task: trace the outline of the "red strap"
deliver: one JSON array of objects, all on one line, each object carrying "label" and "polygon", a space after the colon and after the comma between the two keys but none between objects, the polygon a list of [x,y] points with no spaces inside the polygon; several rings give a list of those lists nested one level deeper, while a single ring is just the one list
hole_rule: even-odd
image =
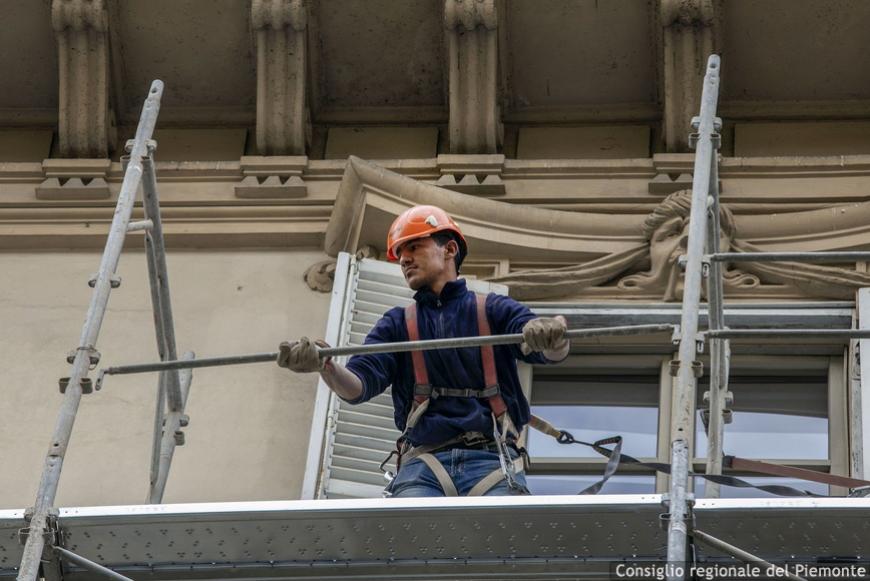
[{"label": "red strap", "polygon": [[735,470],[742,470],[760,473],[806,480],[843,487],[854,488],[864,487],[870,485],[868,481],[800,468],[774,464],[731,456],[725,456],[726,465]]},{"label": "red strap", "polygon": [[[424,357],[424,351],[411,351],[414,370],[415,382],[418,385],[430,385]],[[409,338],[409,341],[419,341],[420,337],[418,325],[416,303],[413,303],[406,307],[405,312],[406,325]],[[420,404],[427,400],[429,395],[414,395],[415,403]]]},{"label": "red strap", "polygon": [[[484,388],[498,386],[498,382],[493,347],[489,345],[481,346],[481,356],[485,382]],[[415,384],[429,386],[430,384],[423,351],[411,351],[414,370]],[[478,331],[480,336],[491,336],[491,330],[486,313],[486,295],[476,295],[476,308],[478,324]],[[409,341],[419,341],[420,337],[418,324],[416,303],[413,303],[405,308],[405,318]],[[501,395],[498,393],[488,398],[489,405],[496,417],[500,417],[507,411],[507,407]],[[415,394],[414,401],[418,405],[429,399],[429,395]]]},{"label": "red strap", "polygon": [[[489,345],[485,345],[480,348],[485,381],[484,389],[498,385],[497,373],[495,363],[493,346]],[[477,294],[476,297],[478,328],[479,336],[487,336],[491,335],[491,331],[486,312],[486,295]],[[488,398],[490,407],[495,416],[499,417],[507,411],[507,407],[499,392]]]}]

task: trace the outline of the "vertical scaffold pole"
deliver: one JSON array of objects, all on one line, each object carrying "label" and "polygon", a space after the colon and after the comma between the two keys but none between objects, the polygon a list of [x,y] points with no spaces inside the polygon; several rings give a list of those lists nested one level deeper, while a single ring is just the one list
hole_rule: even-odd
[{"label": "vertical scaffold pole", "polygon": [[[710,368],[708,398],[708,438],[706,474],[722,475],[724,427],[724,413],[728,388],[730,360],[729,340],[715,338],[710,340]],[[709,253],[715,254],[720,252],[721,221],[720,217],[718,171],[718,151],[722,138],[714,140],[711,161],[709,201],[708,199],[709,217],[707,240]],[[724,312],[723,263],[714,260],[707,265],[708,327],[715,330],[724,329]],[[720,484],[707,481],[705,488],[705,498],[718,498],[720,494]],[[721,131],[721,120],[715,119],[715,128],[717,132]]]},{"label": "vertical scaffold pole", "polygon": [[55,500],[64,459],[69,443],[82,393],[82,384],[88,373],[91,354],[94,350],[105,313],[112,285],[112,278],[115,273],[123,246],[134,202],[143,174],[142,160],[148,153],[148,142],[151,138],[156,124],[163,88],[162,81],[154,81],[151,86],[141,114],[134,141],[129,164],[126,170],[85,320],[64,397],[47,454],[30,522],[18,577],[18,581],[36,581],[45,544],[49,514]]},{"label": "vertical scaffold pole", "polygon": [[[693,419],[695,414],[698,325],[707,216],[707,204],[711,174],[711,160],[714,153],[714,121],[716,114],[719,79],[719,56],[711,55],[708,61],[704,82],[698,124],[687,254],[681,321],[678,369],[674,397],[674,427],[672,449],[672,471],[669,494],[668,544],[667,556],[668,563],[683,566],[686,561],[687,535],[687,522],[690,517],[690,509],[685,494],[688,484]],[[684,576],[673,573],[668,576],[669,581],[683,580]],[[678,567],[670,567],[671,572],[685,569]]]},{"label": "vertical scaffold pole", "polygon": [[[160,211],[156,172],[152,155],[153,151],[149,150],[148,155],[143,161],[143,205],[146,219],[152,220],[152,228],[144,235],[153,311],[159,355],[162,361],[178,359],[170,294],[169,279]],[[184,412],[191,379],[191,370],[187,370],[186,377],[183,381],[178,370],[161,371],[156,406],[148,503],[161,503],[175,447],[184,441],[180,429],[187,421]],[[168,405],[168,412],[164,409],[164,405]],[[193,358],[191,353],[185,358]]]}]

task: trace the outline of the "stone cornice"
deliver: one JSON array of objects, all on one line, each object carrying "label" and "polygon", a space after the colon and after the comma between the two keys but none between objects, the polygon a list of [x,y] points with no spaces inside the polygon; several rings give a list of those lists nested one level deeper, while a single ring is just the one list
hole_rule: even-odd
[{"label": "stone cornice", "polygon": [[[584,238],[572,238],[571,232],[596,233],[595,224],[637,223],[660,202],[666,193],[651,193],[653,180],[670,181],[674,175],[689,176],[693,165],[692,154],[659,154],[650,159],[596,160],[520,160],[489,156],[442,156],[438,158],[377,161],[377,171],[372,164],[358,160],[349,165],[345,160],[311,160],[304,157],[246,157],[236,161],[208,162],[157,162],[161,202],[168,214],[168,228],[192,228],[196,235],[174,237],[175,243],[227,248],[240,241],[247,245],[321,244],[335,203],[348,168],[367,176],[390,175],[365,182],[364,195],[371,194],[372,210],[383,216],[413,199],[401,193],[410,187],[425,199],[434,191],[441,197],[446,190],[433,185],[446,175],[466,170],[495,176],[503,183],[504,193],[498,196],[493,212],[521,215],[549,209],[566,210],[579,221],[563,228],[567,238],[555,244],[554,262],[598,255],[602,250]],[[723,158],[721,165],[722,199],[739,218],[743,238],[757,245],[784,250],[854,248],[862,244],[870,233],[863,229],[865,204],[870,198],[870,155],[839,157]],[[75,228],[72,222],[98,224],[113,207],[123,175],[121,163],[104,160],[50,160],[40,163],[0,163],[0,218],[3,224],[3,248],[79,247],[84,239],[94,239],[95,230]],[[296,197],[239,198],[237,189],[244,179],[268,179],[272,176],[298,176],[307,184],[305,193]],[[797,211],[816,210],[818,214],[808,214],[810,231],[791,231]],[[493,254],[498,240],[510,238],[513,234],[480,234]],[[484,202],[472,189],[471,194],[456,199],[461,216],[468,201]],[[102,180],[105,194],[87,196],[95,191],[84,188],[96,178]],[[812,229],[832,212],[840,212],[826,228]],[[224,237],[223,224],[243,229],[233,238]],[[538,237],[548,238],[550,227],[539,230]],[[380,236],[363,242],[379,247]],[[82,183],[68,181],[64,176],[78,176]],[[604,236],[620,235],[618,231],[601,231]],[[490,219],[488,208],[479,220]],[[54,190],[48,189],[52,180],[58,180]],[[522,212],[509,209],[523,204]],[[79,213],[60,214],[71,209]],[[312,234],[315,222],[319,233]]]},{"label": "stone cornice", "polygon": [[766,177],[790,176],[815,177],[828,177],[846,175],[852,175],[859,176],[870,175],[870,155],[845,155],[841,156],[801,156],[779,157],[726,157],[722,158],[720,169],[720,175],[749,175],[753,174]]},{"label": "stone cornice", "polygon": [[[768,170],[786,173],[804,172],[810,170],[822,172],[870,172],[870,155],[835,155],[829,156],[727,157],[721,157],[721,172],[733,172],[749,170]],[[625,168],[652,168],[664,170],[691,169],[694,162],[694,155],[690,153],[660,153],[648,158],[594,159],[518,159],[504,158],[506,168],[538,168],[543,167],[566,168],[571,171],[583,172],[591,168],[606,170]],[[479,155],[448,154],[432,158],[376,160],[377,164],[385,168],[425,167],[431,169],[432,175],[439,174],[439,164],[453,164],[466,159],[471,160],[481,159]],[[244,159],[219,161],[161,161],[158,154],[157,167],[162,171],[172,171],[178,168],[195,168],[203,172],[221,171],[227,168],[239,168]],[[321,160],[308,158],[306,172],[331,173],[341,175],[347,163],[345,159]],[[276,169],[280,170],[282,165],[295,165],[298,161],[296,156],[267,156],[262,158]],[[0,176],[17,167],[39,168],[44,162],[0,162]],[[76,163],[75,159],[52,158],[49,163]],[[120,166],[119,162],[111,161],[113,168]]]},{"label": "stone cornice", "polygon": [[[647,298],[657,294],[667,301],[678,300],[681,286],[674,253],[679,251],[679,236],[654,236],[648,229],[663,227],[651,217],[670,216],[680,218],[682,228],[686,225],[689,190],[674,193],[658,203],[654,212],[617,215],[585,211],[571,212],[541,208],[525,208],[518,213],[512,205],[456,192],[402,176],[370,162],[350,157],[325,236],[324,249],[329,256],[371,247],[382,256],[384,233],[395,217],[408,208],[421,203],[435,204],[448,211],[463,231],[474,261],[509,260],[511,264],[529,263],[531,270],[515,270],[494,276],[492,280],[507,284],[518,298],[598,297]],[[863,249],[870,247],[870,201],[809,211],[788,213],[766,211],[755,215],[734,216],[728,204],[723,204],[728,246],[741,252],[765,251]],[[764,298],[793,298],[805,295],[832,298],[849,297],[856,286],[867,286],[868,275],[852,267],[783,264],[729,270],[725,278],[728,296]],[[568,266],[551,266],[559,262]]]},{"label": "stone cornice", "polygon": [[[213,249],[321,247],[332,205],[294,207],[258,206],[233,207],[217,206],[177,207],[163,205],[162,212],[164,234],[168,248],[200,248]],[[102,206],[69,208],[0,208],[0,250],[100,249],[104,246],[113,214],[113,207]],[[142,248],[142,233],[134,232],[127,235],[126,248]],[[134,219],[142,216],[141,207],[134,210]]]},{"label": "stone cornice", "polygon": [[470,244],[482,255],[534,256],[544,251],[553,259],[587,259],[619,249],[626,249],[636,245],[641,239],[638,233],[641,221],[628,220],[617,222],[602,214],[559,212],[527,207],[521,212],[513,211],[510,204],[474,197],[410,179],[363,160],[350,157],[326,234],[325,249],[328,255],[335,256],[342,251],[354,252],[363,245],[383,246],[381,239],[390,221],[406,208],[423,203],[435,203],[445,209],[461,227]]},{"label": "stone cornice", "polygon": [[773,249],[785,251],[817,251],[862,249],[870,246],[870,202],[865,202],[792,213],[781,213],[741,216],[738,225],[738,232],[741,238],[766,250]]},{"label": "stone cornice", "polygon": [[[506,180],[523,179],[564,179],[594,177],[613,179],[628,178],[649,178],[661,173],[692,172],[694,161],[692,154],[657,154],[651,158],[615,159],[504,159],[501,174]],[[244,176],[243,165],[259,165],[274,173],[289,174],[301,171],[305,181],[340,181],[347,165],[347,160],[313,160],[308,158],[274,156],[270,157],[244,157],[239,160],[215,161],[156,161],[160,181],[216,181],[238,179]],[[849,155],[845,156],[737,157],[722,157],[719,176],[724,180],[738,180],[748,178],[803,178],[870,177],[870,155]],[[436,158],[375,160],[379,166],[416,179],[435,180],[445,172],[455,171],[457,167],[478,164],[482,156],[472,155],[442,155]],[[73,171],[77,163],[91,164],[96,160],[74,160],[53,159],[40,162],[0,162],[0,183],[29,183],[46,179],[49,168],[63,166]],[[111,162],[106,173],[108,181],[119,181],[124,176],[120,162]],[[815,189],[819,204],[827,201],[826,194]],[[724,199],[730,195],[726,188],[723,192]],[[870,197],[869,186],[863,197]],[[774,204],[777,196],[769,196]],[[3,197],[0,204],[8,199]]]},{"label": "stone cornice", "polygon": [[[558,211],[541,208],[526,208],[521,212],[512,211],[510,205],[503,202],[477,198],[407,178],[370,162],[351,157],[348,163],[326,236],[325,251],[333,256],[342,251],[354,251],[365,243],[381,248],[376,229],[385,227],[383,222],[394,217],[406,208],[419,203],[436,203],[453,215],[470,239],[477,238],[488,256],[498,243],[518,246],[502,252],[505,256],[522,256],[531,253],[520,241],[527,238],[541,259],[559,261],[574,255],[583,256],[619,253],[632,248],[640,238],[638,231],[647,214],[628,213],[618,216],[608,213]],[[742,239],[764,250],[828,250],[870,247],[870,201],[793,213],[770,212],[771,205],[757,204],[758,214],[738,215],[737,230]],[[809,167],[834,169],[833,160],[825,158],[812,161]],[[857,156],[864,159],[852,160],[870,178],[870,167],[864,167],[868,156]],[[376,216],[371,222],[372,231],[368,232],[368,215],[371,211]],[[765,162],[780,171],[781,165],[771,159]],[[757,167],[766,167],[762,161]]]}]

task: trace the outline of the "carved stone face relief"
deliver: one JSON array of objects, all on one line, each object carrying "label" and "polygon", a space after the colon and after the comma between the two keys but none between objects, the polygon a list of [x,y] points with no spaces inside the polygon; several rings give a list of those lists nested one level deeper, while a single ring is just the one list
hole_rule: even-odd
[{"label": "carved stone face relief", "polygon": [[[644,222],[643,231],[649,243],[650,270],[625,277],[618,282],[619,289],[630,290],[661,291],[663,301],[672,301],[680,298],[682,289],[682,272],[678,262],[679,256],[686,254],[687,248],[690,210],[691,206],[691,191],[683,190],[667,197]],[[728,210],[721,208],[720,251],[730,250],[733,230],[733,219]]]},{"label": "carved stone face relief", "polygon": [[663,299],[667,301],[676,299],[677,282],[679,278],[679,267],[677,263],[679,256],[685,252],[688,235],[687,231],[688,225],[686,221],[678,217],[673,217],[654,230],[650,239],[650,271],[627,276],[620,280],[618,284],[620,289],[629,290],[648,290],[664,288]]}]

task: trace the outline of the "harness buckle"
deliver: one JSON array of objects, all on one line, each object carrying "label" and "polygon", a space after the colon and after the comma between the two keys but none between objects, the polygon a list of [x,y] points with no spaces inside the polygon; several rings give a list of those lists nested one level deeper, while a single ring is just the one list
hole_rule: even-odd
[{"label": "harness buckle", "polygon": [[498,420],[492,413],[493,425],[493,434],[497,447],[500,465],[503,474],[509,490],[512,495],[522,495],[529,494],[528,489],[516,481],[516,472],[507,445],[508,427],[504,426],[504,435],[499,431]]},{"label": "harness buckle", "polygon": [[462,444],[466,446],[472,446],[489,442],[490,438],[479,432],[464,432],[460,437]]},{"label": "harness buckle", "polygon": [[393,456],[397,456],[397,472],[401,457],[401,452],[397,449],[391,451],[389,455],[383,460],[379,466],[379,468],[382,472],[385,479],[389,484],[396,477],[391,471],[386,468],[387,463],[391,460]]},{"label": "harness buckle", "polygon": [[417,396],[417,395],[426,396],[433,398],[437,396],[433,393],[433,389],[430,384],[422,383],[415,383],[414,388],[414,395]]}]

